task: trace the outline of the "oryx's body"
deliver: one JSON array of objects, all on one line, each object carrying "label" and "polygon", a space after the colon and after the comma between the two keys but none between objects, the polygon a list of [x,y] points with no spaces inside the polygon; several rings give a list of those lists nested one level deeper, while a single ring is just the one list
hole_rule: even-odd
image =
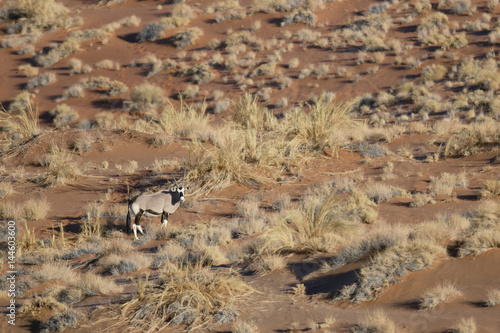
[{"label": "oryx's body", "polygon": [[131,228],[131,211],[135,215],[135,219],[132,228],[135,238],[138,239],[137,234],[137,229],[143,234],[142,228],[139,223],[142,216],[151,217],[161,216],[161,222],[163,227],[166,227],[168,222],[168,216],[176,211],[184,200],[184,182],[186,171],[185,169],[182,186],[180,188],[174,176],[176,187],[170,190],[164,190],[151,194],[142,194],[130,199],[128,203],[127,226],[127,232],[130,232]]}]

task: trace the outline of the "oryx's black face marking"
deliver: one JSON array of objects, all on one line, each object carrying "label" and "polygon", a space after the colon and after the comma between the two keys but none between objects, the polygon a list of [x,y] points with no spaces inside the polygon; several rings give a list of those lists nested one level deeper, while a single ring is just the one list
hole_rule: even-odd
[{"label": "oryx's black face marking", "polygon": [[185,189],[182,187],[178,189],[177,190],[178,194],[179,192],[179,199],[181,203],[185,201],[184,193]]}]

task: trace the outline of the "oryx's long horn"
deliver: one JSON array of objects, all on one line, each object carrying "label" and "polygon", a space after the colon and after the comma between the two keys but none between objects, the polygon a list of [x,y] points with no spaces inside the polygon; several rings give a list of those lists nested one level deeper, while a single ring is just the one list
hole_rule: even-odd
[{"label": "oryx's long horn", "polygon": [[184,188],[186,174],[187,162],[186,160],[185,163],[185,167],[184,171],[182,184],[182,188]]},{"label": "oryx's long horn", "polygon": [[172,174],[174,181],[177,187],[178,189],[179,187],[179,186],[177,182],[174,174]]}]

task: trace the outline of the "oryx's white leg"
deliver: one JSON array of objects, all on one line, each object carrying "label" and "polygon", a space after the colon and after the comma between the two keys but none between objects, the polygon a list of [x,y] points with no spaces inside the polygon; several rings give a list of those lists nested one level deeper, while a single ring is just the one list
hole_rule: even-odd
[{"label": "oryx's white leg", "polygon": [[142,227],[139,225],[137,225],[137,228],[141,233],[143,236],[144,234]]},{"label": "oryx's white leg", "polygon": [[135,239],[138,240],[137,231],[138,227],[139,229],[140,227],[134,223],[132,226],[133,231]]},{"label": "oryx's white leg", "polygon": [[163,219],[162,226],[164,228],[168,227],[167,226],[168,221],[166,218],[164,221]]}]

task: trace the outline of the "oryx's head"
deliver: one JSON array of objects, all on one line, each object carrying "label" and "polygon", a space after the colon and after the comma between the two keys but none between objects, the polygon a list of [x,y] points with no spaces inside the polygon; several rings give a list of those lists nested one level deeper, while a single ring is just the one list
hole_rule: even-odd
[{"label": "oryx's head", "polygon": [[173,176],[176,187],[173,191],[179,193],[179,200],[181,203],[185,201],[185,199],[184,195],[185,189],[184,184],[185,186],[185,180],[186,172],[187,162],[185,162],[185,166],[183,178],[182,182],[182,186],[179,186],[179,185],[176,180],[174,174]]}]

